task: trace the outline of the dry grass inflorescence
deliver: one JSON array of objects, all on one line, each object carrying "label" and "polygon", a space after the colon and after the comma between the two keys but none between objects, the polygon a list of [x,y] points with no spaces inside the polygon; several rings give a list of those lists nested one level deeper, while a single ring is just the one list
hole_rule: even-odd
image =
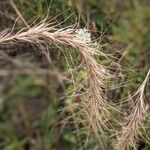
[{"label": "dry grass inflorescence", "polygon": [[134,149],[134,150],[138,149],[138,144],[139,136],[140,134],[142,138],[142,136],[140,130],[140,129],[143,125],[143,123],[146,117],[148,117],[149,102],[145,100],[144,92],[146,84],[148,80],[148,78],[150,74],[150,70],[149,70],[145,78],[145,79],[141,85],[137,90],[131,97],[130,99],[132,102],[132,109],[130,113],[125,119],[122,126],[122,130],[119,137],[118,136],[117,147],[116,149],[125,150]]},{"label": "dry grass inflorescence", "polygon": [[[88,125],[96,136],[98,139],[98,130],[102,128],[107,128],[107,119],[105,116],[106,111],[109,111],[109,108],[112,107],[107,100],[107,99],[104,93],[105,89],[105,83],[104,83],[107,77],[107,75],[105,67],[97,63],[96,57],[100,56],[103,54],[95,46],[91,41],[86,43],[86,41],[83,42],[78,36],[78,35],[83,36],[79,34],[81,33],[77,33],[77,29],[69,27],[65,28],[58,29],[57,26],[50,22],[47,22],[43,21],[41,23],[29,28],[20,30],[16,33],[10,32],[6,31],[2,31],[0,35],[0,45],[4,45],[6,44],[8,45],[13,42],[14,44],[19,42],[24,43],[29,43],[33,45],[38,45],[39,49],[41,49],[41,50],[48,60],[50,60],[49,52],[44,49],[43,50],[43,45],[47,45],[49,46],[53,45],[61,49],[60,46],[65,46],[77,51],[81,57],[81,63],[79,66],[86,71],[87,75],[87,84],[85,87],[83,82],[83,85],[79,85],[79,83],[74,83],[77,88],[76,87],[76,92],[80,92],[81,93],[74,93],[75,95],[78,94],[82,95],[80,104],[78,104],[83,110],[81,111],[84,111],[88,121],[89,125]],[[84,90],[84,92],[82,93],[79,91]]]},{"label": "dry grass inflorescence", "polygon": [[[108,134],[104,136],[109,136],[113,138],[114,143],[114,147],[118,150],[128,150],[132,148],[136,150],[139,138],[143,136],[140,133],[141,128],[145,118],[148,116],[149,103],[144,99],[144,91],[149,77],[150,71],[148,71],[147,75],[141,86],[137,90],[126,102],[130,101],[130,111],[126,113],[122,106],[116,104],[107,97],[106,90],[108,90],[107,83],[112,78],[118,78],[113,75],[109,69],[106,69],[110,66],[105,66],[99,63],[99,57],[103,57],[103,59],[111,59],[108,55],[103,53],[100,49],[101,45],[97,42],[91,40],[91,36],[87,29],[78,29],[77,26],[70,26],[63,28],[59,28],[59,26],[52,22],[54,20],[46,21],[46,19],[41,22],[35,25],[31,26],[27,24],[27,27],[22,29],[18,31],[14,31],[15,25],[13,29],[7,29],[0,32],[0,46],[3,46],[21,43],[24,44],[36,45],[43,54],[48,61],[51,62],[50,50],[46,47],[54,47],[58,49],[63,53],[62,47],[67,48],[71,56],[71,51],[76,51],[80,58],[78,66],[75,65],[73,69],[67,72],[65,72],[62,76],[59,72],[58,73],[56,67],[53,73],[48,73],[48,75],[56,75],[61,84],[64,86],[61,81],[65,80],[74,87],[73,92],[69,93],[66,97],[72,97],[79,100],[70,103],[68,102],[66,107],[62,109],[70,110],[71,114],[66,120],[71,117],[73,118],[75,124],[77,135],[79,139],[80,147],[85,146],[80,138],[80,130],[85,129],[87,133],[93,135],[99,144],[101,149],[107,149],[103,145],[100,136],[106,134]],[[1,58],[5,58],[12,61],[9,61],[20,66],[20,62],[14,61],[8,56],[4,53],[0,53]],[[83,79],[78,81],[75,74],[81,70],[85,73]],[[117,123],[117,118],[121,128],[114,130],[112,123],[115,120]],[[21,72],[27,73],[34,74],[36,71],[25,69]],[[37,74],[45,74],[44,70],[41,69],[37,71]],[[10,72],[1,71],[1,76],[7,75]],[[112,112],[120,115],[119,119],[117,117],[111,115]],[[78,120],[85,123],[81,124]],[[72,62],[67,61],[68,63]]]}]

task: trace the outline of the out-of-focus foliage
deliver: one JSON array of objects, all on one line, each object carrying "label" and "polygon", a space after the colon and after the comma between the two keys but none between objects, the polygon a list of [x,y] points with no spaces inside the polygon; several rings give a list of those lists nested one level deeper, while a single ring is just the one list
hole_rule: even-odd
[{"label": "out-of-focus foliage", "polygon": [[[41,21],[47,14],[47,17],[52,17],[57,16],[54,21],[63,22],[63,25],[74,24],[80,17],[81,26],[86,26],[98,36],[102,34],[103,40],[101,41],[102,45],[108,43],[109,47],[104,47],[110,49],[114,52],[123,53],[123,58],[120,62],[124,69],[126,76],[122,78],[131,82],[123,88],[117,92],[122,94],[120,98],[128,95],[129,89],[134,91],[141,83],[146,72],[150,66],[150,27],[150,0],[78,0],[13,0],[22,14],[29,23],[36,19]],[[22,150],[26,149],[33,150],[49,150],[53,149],[62,150],[74,150],[79,149],[80,144],[82,144],[88,149],[93,149],[95,146],[95,142],[93,138],[88,138],[88,134],[81,130],[80,133],[80,139],[73,133],[76,129],[74,125],[60,122],[65,119],[69,112],[59,111],[65,104],[62,93],[72,93],[74,89],[72,84],[63,89],[56,78],[45,76],[41,78],[30,75],[16,75],[3,80],[2,87],[0,83],[0,149],[9,150]],[[69,65],[63,58],[63,63],[60,63],[59,53],[58,55],[53,56],[59,60],[55,60],[58,66],[69,72],[72,68],[72,64]],[[67,54],[68,49],[62,48],[62,51],[68,59],[72,59],[73,64],[79,59],[77,54],[73,52],[71,58]],[[110,140],[105,137],[105,135],[101,135],[101,138],[108,150],[112,148]],[[81,69],[76,75],[78,81],[84,80],[85,72]],[[150,125],[148,118],[145,122],[145,126],[149,133]],[[143,150],[147,150],[150,149],[149,145],[146,143],[142,143]],[[117,131],[120,126],[115,121],[112,124]],[[67,97],[66,103],[70,103],[73,101],[72,97]],[[143,137],[147,139],[146,135],[150,135],[150,133],[145,134],[143,130]],[[110,62],[103,61],[99,63],[109,64]],[[108,114],[108,116],[117,116],[117,114]],[[147,92],[146,97],[150,97],[150,93]],[[80,140],[84,141],[86,143],[80,143]],[[52,66],[45,66],[48,68]],[[116,93],[115,98],[118,97]]]}]

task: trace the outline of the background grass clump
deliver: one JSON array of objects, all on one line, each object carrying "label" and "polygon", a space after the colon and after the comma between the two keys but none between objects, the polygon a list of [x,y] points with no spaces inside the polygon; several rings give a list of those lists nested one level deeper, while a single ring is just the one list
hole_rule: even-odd
[{"label": "background grass clump", "polygon": [[[69,83],[64,76],[63,71],[73,73],[74,77],[74,82],[81,83],[87,80],[87,75],[83,68],[75,71],[73,66],[77,66],[81,61],[79,55],[75,52],[65,47],[61,46],[61,52],[55,47],[51,47],[51,60],[47,61],[44,55],[39,52],[37,47],[29,44],[23,45],[19,42],[18,45],[1,46],[0,51],[0,83],[0,149],[9,150],[45,150],[62,149],[66,150],[87,149],[99,149],[97,143],[101,142],[100,145],[104,150],[111,150],[113,146],[111,140],[114,136],[110,137],[108,131],[100,132],[99,141],[96,141],[94,136],[90,136],[88,130],[88,125],[86,128],[86,121],[79,106],[75,113],[71,106],[66,108],[67,104],[71,104],[82,101],[78,96],[74,97],[75,87],[73,83]],[[150,67],[150,38],[149,34],[150,30],[150,4],[149,0],[128,0],[124,1],[118,0],[55,0],[15,0],[13,1],[21,14],[28,24],[33,23],[35,24],[46,17],[52,18],[58,23],[61,28],[79,22],[79,28],[88,28],[92,34],[92,38],[100,40],[101,50],[109,54],[111,53],[112,58],[107,60],[99,58],[100,63],[109,66],[109,70],[117,76],[115,82],[113,78],[108,79],[108,85],[113,89],[106,92],[109,98],[116,104],[136,90],[142,83],[146,74]],[[9,1],[0,1],[0,30],[6,29],[6,27],[11,26],[16,22],[16,30],[26,27],[20,18],[17,20],[18,15]],[[143,129],[141,129],[142,135],[139,137],[138,150],[146,150],[150,149],[148,141],[150,137],[150,122],[148,116],[144,122]],[[115,135],[121,128],[117,120],[120,116],[115,111],[111,110],[111,114],[107,114],[108,118],[114,118],[110,125],[114,128],[110,132]],[[150,89],[146,87],[145,94],[146,99],[150,100]],[[123,107],[128,113],[130,105],[128,104]],[[116,81],[119,86],[116,90]],[[71,116],[77,113],[76,118]],[[150,86],[148,81],[147,87]],[[120,103],[118,105],[124,105]],[[78,127],[76,125],[78,121]]]}]

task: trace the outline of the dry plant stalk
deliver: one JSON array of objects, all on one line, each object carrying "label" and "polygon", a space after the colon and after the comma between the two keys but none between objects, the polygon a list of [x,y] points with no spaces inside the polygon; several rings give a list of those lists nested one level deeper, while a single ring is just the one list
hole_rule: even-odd
[{"label": "dry plant stalk", "polygon": [[27,29],[23,29],[18,32],[15,34],[13,34],[7,30],[0,33],[0,45],[3,44],[9,44],[9,42],[28,42],[32,44],[39,44],[37,45],[46,44],[50,45],[52,44],[58,47],[60,46],[58,45],[63,45],[71,47],[71,48],[76,50],[81,56],[82,60],[82,65],[88,73],[88,80],[89,82],[87,91],[85,95],[82,99],[83,109],[85,108],[90,127],[92,128],[95,134],[98,134],[98,131],[101,126],[105,127],[107,125],[103,122],[108,118],[103,118],[105,117],[103,113],[103,111],[107,110],[110,105],[106,99],[104,94],[103,89],[105,89],[104,79],[106,78],[106,73],[103,71],[105,68],[97,63],[95,56],[101,55],[101,51],[100,53],[96,48],[91,48],[90,44],[84,43],[76,38],[76,32],[75,28],[70,28],[70,27],[58,29],[56,27],[53,23],[49,23],[44,21],[39,24],[34,26]]},{"label": "dry plant stalk", "polygon": [[137,150],[137,147],[138,135],[140,135],[140,126],[142,126],[142,124],[147,115],[147,109],[146,104],[144,100],[144,90],[150,74],[150,70],[149,70],[145,79],[141,85],[132,97],[132,98],[136,97],[136,99],[133,106],[133,109],[130,114],[125,120],[127,120],[124,123],[125,126],[123,126],[122,131],[119,137],[118,136],[118,141],[116,147],[117,150],[130,150],[132,149]]}]

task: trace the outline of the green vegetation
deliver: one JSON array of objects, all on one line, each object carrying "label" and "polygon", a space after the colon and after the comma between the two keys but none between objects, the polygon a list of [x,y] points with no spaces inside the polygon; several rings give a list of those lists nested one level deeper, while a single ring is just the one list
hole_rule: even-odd
[{"label": "green vegetation", "polygon": [[[90,92],[84,90],[89,86],[88,77],[88,73],[85,66],[80,66],[82,63],[81,55],[76,51],[68,46],[53,44],[49,44],[50,50],[50,58],[45,51],[41,52],[37,44],[18,42],[17,44],[11,43],[7,48],[6,44],[0,44],[0,137],[0,149],[5,150],[72,150],[85,149],[90,150],[94,149],[111,150],[114,148],[113,142],[116,140],[118,135],[121,131],[122,126],[119,121],[124,121],[124,117],[129,114],[134,106],[132,102],[123,103],[130,100],[126,98],[134,93],[143,82],[150,67],[150,21],[150,0],[126,0],[124,1],[118,0],[50,0],[14,0],[15,5],[27,23],[35,25],[47,17],[47,21],[50,18],[57,23],[60,29],[79,22],[78,28],[88,28],[92,35],[92,38],[100,43],[99,50],[107,54],[108,60],[104,55],[96,58],[100,65],[104,65],[112,74],[106,80],[107,85],[112,89],[103,91],[112,102],[120,107],[125,114],[121,114],[113,108],[109,108],[102,110],[102,120],[106,116],[111,122],[106,129],[103,127],[97,131],[98,137],[91,128],[86,118],[87,112],[80,106],[82,99],[87,99],[79,95]],[[9,23],[13,26],[15,20],[19,15],[11,4],[3,1],[0,5],[4,9],[0,10],[0,31]],[[138,150],[146,150],[150,149],[150,121],[148,116],[144,117],[143,129],[140,127],[141,135],[138,135]],[[144,94],[147,111],[149,111],[150,89],[150,82],[148,80],[144,90]],[[18,31],[26,26],[20,17],[16,22],[16,30]],[[45,42],[42,47],[47,50]],[[138,96],[134,96],[132,100],[136,100]],[[70,83],[69,79],[73,79]],[[5,11],[7,16],[4,16]]]}]

